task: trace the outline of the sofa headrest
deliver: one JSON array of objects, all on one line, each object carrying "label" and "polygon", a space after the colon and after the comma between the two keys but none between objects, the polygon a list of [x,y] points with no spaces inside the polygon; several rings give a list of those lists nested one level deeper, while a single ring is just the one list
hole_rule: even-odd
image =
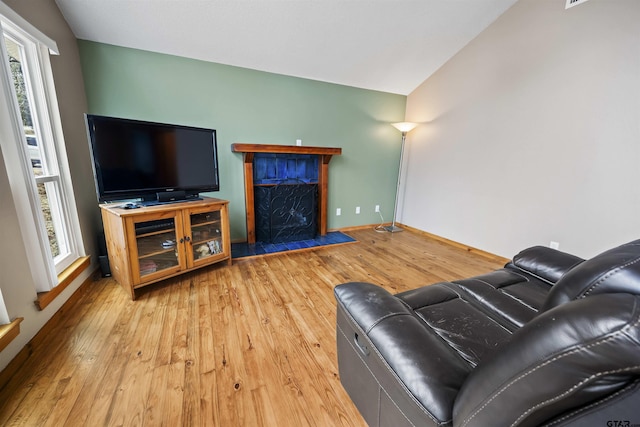
[{"label": "sofa headrest", "polygon": [[609,250],[577,265],[560,278],[550,292],[541,311],[545,311],[549,309],[573,300],[597,294],[610,293],[619,293],[640,294],[640,239]]},{"label": "sofa headrest", "polygon": [[542,280],[551,284],[555,284],[565,273],[584,261],[582,258],[543,246],[535,246],[522,250],[519,254],[515,255],[511,264],[517,268],[537,277]]}]

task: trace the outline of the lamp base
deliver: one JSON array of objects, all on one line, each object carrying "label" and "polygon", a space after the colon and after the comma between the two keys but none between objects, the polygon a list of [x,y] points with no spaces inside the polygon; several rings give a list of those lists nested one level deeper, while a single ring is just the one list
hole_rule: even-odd
[{"label": "lamp base", "polygon": [[404,231],[403,229],[394,225],[390,225],[382,228],[391,233],[400,232]]}]

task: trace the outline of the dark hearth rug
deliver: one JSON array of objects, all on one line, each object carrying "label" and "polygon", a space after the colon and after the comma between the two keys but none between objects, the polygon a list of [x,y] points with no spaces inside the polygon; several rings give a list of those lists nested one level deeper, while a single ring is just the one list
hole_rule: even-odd
[{"label": "dark hearth rug", "polygon": [[331,245],[356,242],[355,239],[339,231],[333,232],[329,232],[324,236],[318,236],[313,239],[290,242],[282,243],[266,243],[258,242],[254,244],[242,243],[231,243],[232,258],[234,259],[292,251],[302,250]]}]

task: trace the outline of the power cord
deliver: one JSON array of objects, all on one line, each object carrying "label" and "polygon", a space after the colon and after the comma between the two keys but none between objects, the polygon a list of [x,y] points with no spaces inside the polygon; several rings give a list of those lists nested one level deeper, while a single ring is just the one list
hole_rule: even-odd
[{"label": "power cord", "polygon": [[386,232],[386,230],[384,227],[384,219],[381,212],[379,210],[378,212],[379,214],[381,219],[381,223],[377,226],[374,227],[374,231],[381,233]]}]

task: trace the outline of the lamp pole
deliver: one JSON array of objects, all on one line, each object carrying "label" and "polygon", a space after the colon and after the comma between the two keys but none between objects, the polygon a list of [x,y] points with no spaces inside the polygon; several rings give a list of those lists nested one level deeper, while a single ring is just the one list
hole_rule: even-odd
[{"label": "lamp pole", "polygon": [[396,219],[398,204],[399,195],[401,183],[405,145],[406,137],[407,133],[414,129],[417,125],[416,123],[404,122],[398,123],[392,123],[392,125],[402,132],[402,139],[401,152],[395,199],[394,207],[394,211],[392,223],[390,226],[384,227],[385,230],[392,233],[397,232],[403,231],[404,230],[396,225]]}]

